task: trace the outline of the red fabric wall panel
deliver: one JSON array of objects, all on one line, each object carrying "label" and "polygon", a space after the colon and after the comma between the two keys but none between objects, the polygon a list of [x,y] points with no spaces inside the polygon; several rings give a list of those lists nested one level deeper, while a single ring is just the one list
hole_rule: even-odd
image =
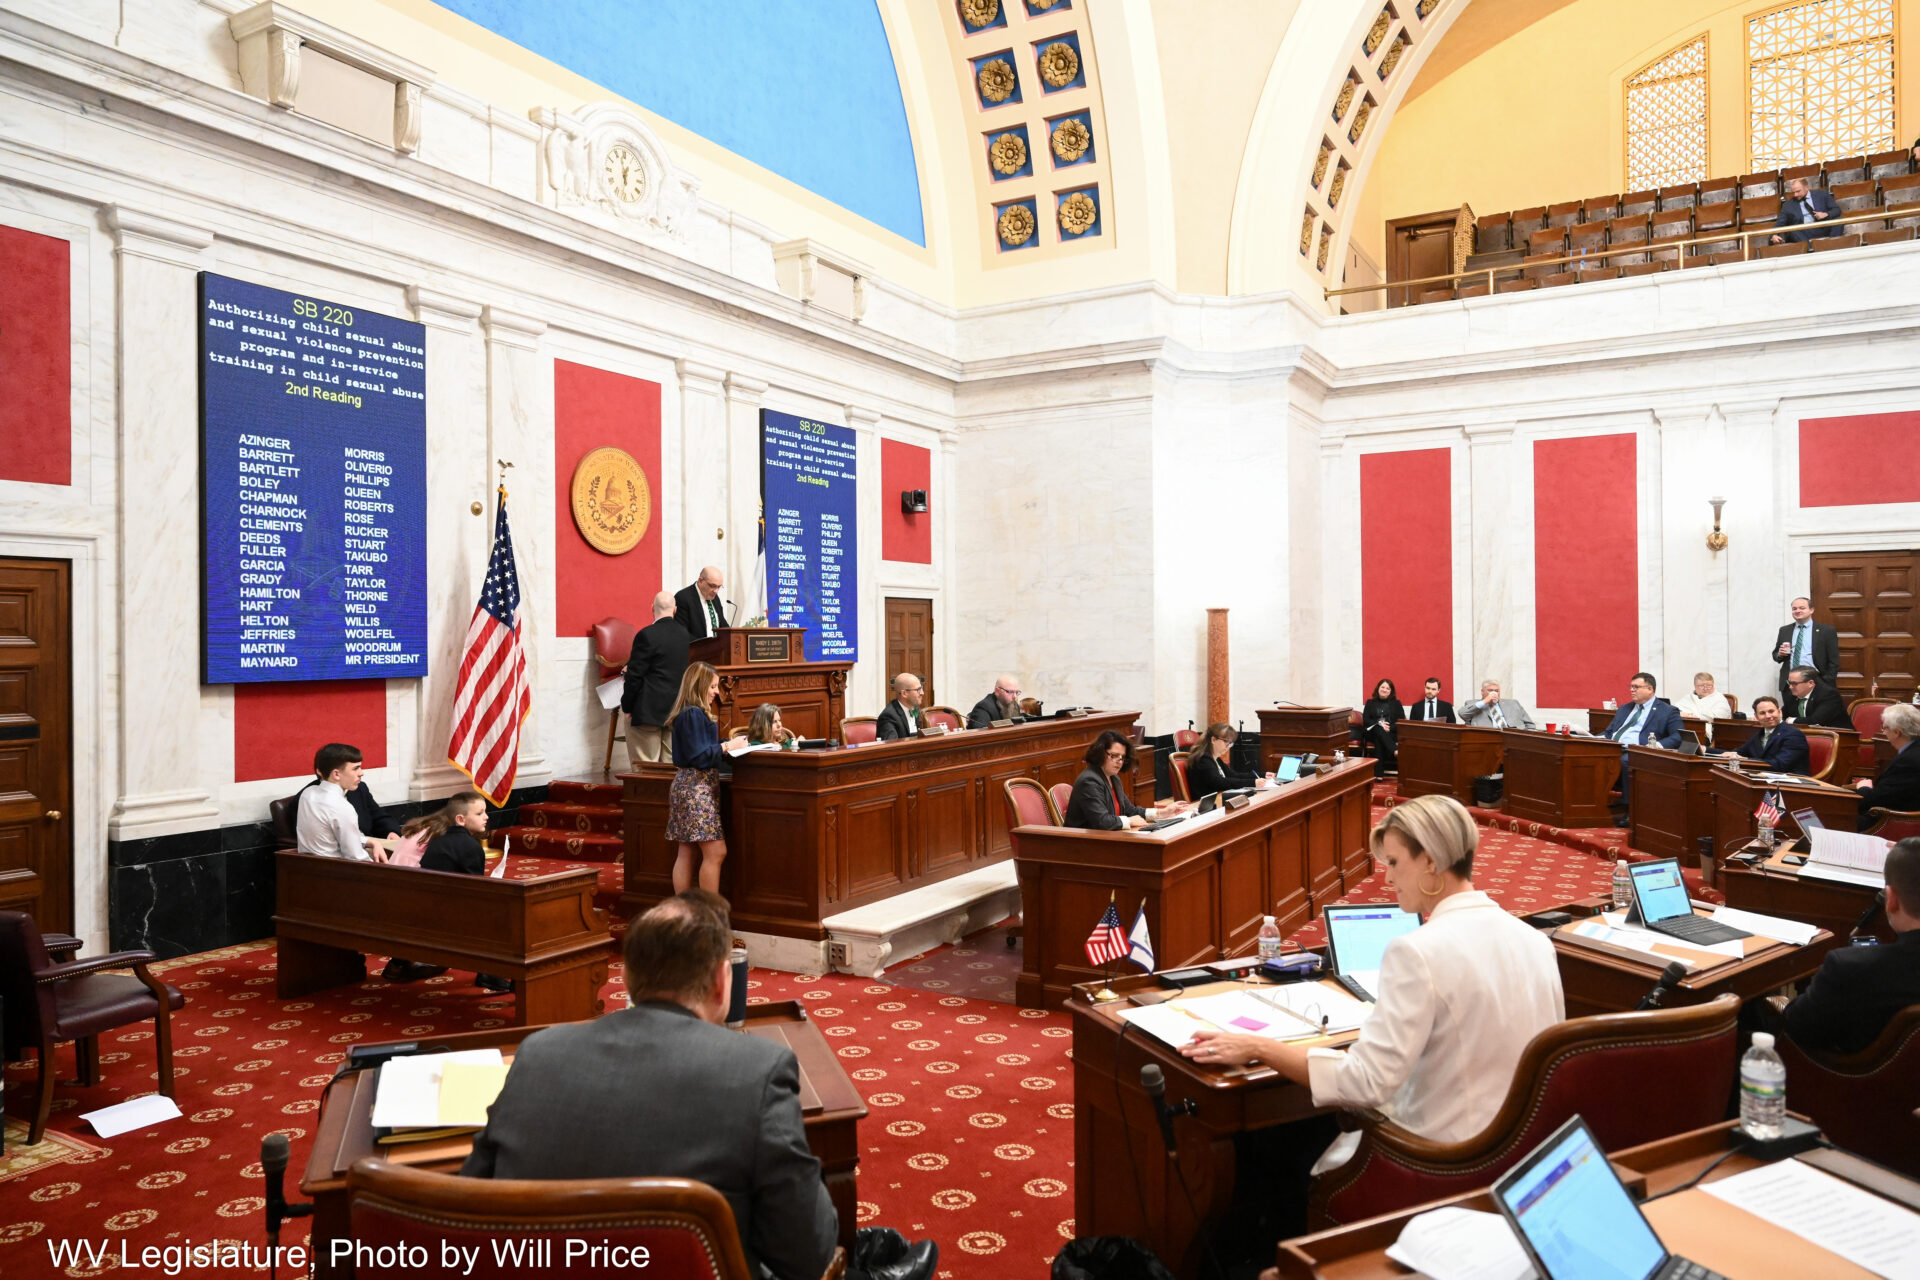
[{"label": "red fabric wall panel", "polygon": [[[555,360],[556,581],[555,586],[555,636],[580,638],[600,619],[613,615],[641,627],[651,622],[650,603],[662,580],[661,389],[657,383],[572,363]],[[621,556],[609,556],[593,548],[581,534],[572,516],[571,487],[575,470],[584,455],[599,447],[618,447],[633,457],[645,472],[653,503],[646,531],[638,545]],[[522,591],[538,590],[522,564]]]},{"label": "red fabric wall panel", "polygon": [[1623,699],[1629,677],[1641,667],[1638,642],[1637,441],[1631,433],[1535,441],[1534,462],[1537,705],[1545,707],[1576,708],[1599,706],[1603,698]]},{"label": "red fabric wall panel", "polygon": [[1362,455],[1360,462],[1363,687],[1343,694],[1358,708],[1380,678],[1391,679],[1403,705],[1417,700],[1427,676],[1438,676],[1447,687],[1448,701],[1458,701],[1458,691],[1450,688],[1453,663],[1452,608],[1451,450],[1443,448]]},{"label": "red fabric wall panel", "polygon": [[63,485],[71,482],[70,343],[70,242],[0,225],[0,319],[0,480]]},{"label": "red fabric wall panel", "polygon": [[372,769],[386,766],[386,682],[382,679],[234,685],[235,782],[274,778],[303,778],[311,776],[314,753],[329,741],[357,746],[363,753],[363,767]]},{"label": "red fabric wall panel", "polygon": [[[932,506],[936,498],[931,492],[931,450],[884,437],[881,443],[882,479],[882,555],[884,560],[925,564],[932,564]],[[909,514],[902,511],[899,496],[904,490],[929,490],[928,514]]]},{"label": "red fabric wall panel", "polygon": [[1800,507],[1816,507],[1910,502],[1920,501],[1920,411],[1801,420],[1799,441]]}]

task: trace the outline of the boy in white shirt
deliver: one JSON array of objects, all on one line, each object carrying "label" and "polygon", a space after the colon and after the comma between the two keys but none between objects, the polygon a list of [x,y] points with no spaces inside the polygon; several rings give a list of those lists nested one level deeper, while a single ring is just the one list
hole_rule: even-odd
[{"label": "boy in white shirt", "polygon": [[363,837],[356,810],[345,794],[361,785],[362,753],[354,746],[330,742],[316,752],[314,767],[320,781],[300,794],[296,823],[297,846],[300,851],[326,856],[386,863],[386,852]]}]

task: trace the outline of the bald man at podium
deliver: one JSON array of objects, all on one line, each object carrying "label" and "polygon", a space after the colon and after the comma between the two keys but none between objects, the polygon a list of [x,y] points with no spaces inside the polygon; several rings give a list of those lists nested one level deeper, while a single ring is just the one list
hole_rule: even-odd
[{"label": "bald man at podium", "polygon": [[728,624],[721,595],[724,585],[724,575],[721,569],[711,565],[703,568],[695,582],[675,593],[676,617],[694,641],[711,637]]}]

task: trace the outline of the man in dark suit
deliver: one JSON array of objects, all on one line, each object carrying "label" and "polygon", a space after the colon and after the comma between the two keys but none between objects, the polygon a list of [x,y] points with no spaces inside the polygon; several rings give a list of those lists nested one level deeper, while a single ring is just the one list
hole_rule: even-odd
[{"label": "man in dark suit", "polygon": [[680,1177],[704,1181],[727,1198],[753,1275],[763,1265],[782,1280],[814,1280],[823,1274],[836,1246],[838,1219],[805,1135],[799,1097],[800,1071],[793,1051],[777,1041],[730,1031],[723,1025],[730,1003],[732,930],[726,903],[715,894],[692,889],[662,902],[633,920],[623,947],[632,1006],[586,1022],[551,1027],[526,1038],[461,1172],[466,1176],[529,1179]]},{"label": "man in dark suit", "polygon": [[[1886,708],[1882,717],[1882,733],[1895,750],[1895,755],[1875,779],[1858,779],[1854,784],[1860,791],[1859,810],[1862,826],[1866,823],[1870,809],[1879,808],[1902,812],[1920,810],[1920,751],[1908,749],[1916,738],[1920,738],[1920,709],[1907,704],[1896,704]],[[1913,906],[1920,909],[1920,893],[1912,899]]]},{"label": "man in dark suit", "polygon": [[994,689],[970,710],[967,720],[967,729],[985,729],[995,720],[1011,720],[1017,724],[1026,718],[1021,711],[1021,689],[1018,679],[1011,675],[1003,675],[997,678]]},{"label": "man in dark suit", "polygon": [[1853,725],[1838,691],[1831,686],[1819,681],[1812,667],[1796,667],[1789,671],[1785,717],[1792,723],[1850,729]]},{"label": "man in dark suit", "polygon": [[1856,1053],[1871,1045],[1897,1012],[1920,1001],[1920,839],[1911,838],[1898,841],[1888,852],[1885,864],[1885,913],[1897,939],[1891,946],[1859,947],[1842,946],[1831,949],[1809,985],[1782,1013],[1785,1031],[1803,1048],[1838,1054]]},{"label": "man in dark suit", "polygon": [[1802,229],[1771,236],[1770,243],[1779,244],[1789,240],[1804,241],[1817,237],[1842,236],[1848,233],[1842,226],[1824,226],[1818,225],[1841,214],[1834,197],[1824,190],[1810,190],[1806,178],[1795,178],[1789,184],[1788,194],[1781,201],[1775,224],[1782,227],[1798,226]]},{"label": "man in dark suit", "polygon": [[903,672],[893,678],[891,685],[894,697],[882,710],[876,721],[877,738],[882,741],[914,736],[925,723],[920,707],[924,697],[923,683],[914,673]]},{"label": "man in dark suit", "polygon": [[1837,632],[1832,626],[1813,620],[1811,602],[1805,596],[1792,600],[1790,608],[1794,620],[1779,629],[1772,657],[1780,664],[1779,686],[1783,695],[1787,693],[1788,675],[1795,666],[1812,667],[1829,685],[1837,682],[1839,660]]},{"label": "man in dark suit", "polygon": [[1453,705],[1441,699],[1442,685],[1438,677],[1430,677],[1425,682],[1422,699],[1413,704],[1409,717],[1414,720],[1457,723]]},{"label": "man in dark suit", "polygon": [[710,638],[721,628],[728,625],[725,613],[725,601],[720,597],[724,586],[724,574],[717,566],[705,566],[700,572],[695,582],[677,592],[673,597],[676,607],[675,616],[692,640]]},{"label": "man in dark suit", "polygon": [[1657,745],[1670,750],[1678,748],[1684,730],[1679,713],[1668,703],[1656,699],[1656,678],[1648,672],[1638,672],[1630,680],[1630,701],[1616,711],[1605,733],[1606,737],[1628,744]]},{"label": "man in dark suit", "polygon": [[1770,695],[1760,695],[1753,702],[1753,716],[1760,728],[1735,752],[1723,753],[1755,761],[1773,771],[1804,775],[1809,765],[1809,749],[1805,735],[1798,728],[1783,723],[1779,702]]},{"label": "man in dark suit", "polygon": [[671,741],[663,726],[677,695],[689,658],[690,635],[675,615],[675,598],[662,591],[652,602],[652,623],[636,633],[625,675],[622,706],[629,718],[626,740],[630,767],[637,769],[640,761],[672,762]]}]

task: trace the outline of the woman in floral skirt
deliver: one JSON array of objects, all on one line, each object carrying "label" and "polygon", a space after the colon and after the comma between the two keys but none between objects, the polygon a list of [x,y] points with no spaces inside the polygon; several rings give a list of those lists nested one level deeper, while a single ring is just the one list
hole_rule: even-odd
[{"label": "woman in floral skirt", "polygon": [[666,839],[678,843],[671,881],[675,894],[687,890],[694,883],[696,850],[699,858],[698,881],[700,888],[717,893],[726,849],[718,801],[719,769],[723,756],[716,719],[710,710],[717,694],[717,673],[712,665],[696,661],[686,668],[676,700],[668,717],[676,773],[670,789]]}]

